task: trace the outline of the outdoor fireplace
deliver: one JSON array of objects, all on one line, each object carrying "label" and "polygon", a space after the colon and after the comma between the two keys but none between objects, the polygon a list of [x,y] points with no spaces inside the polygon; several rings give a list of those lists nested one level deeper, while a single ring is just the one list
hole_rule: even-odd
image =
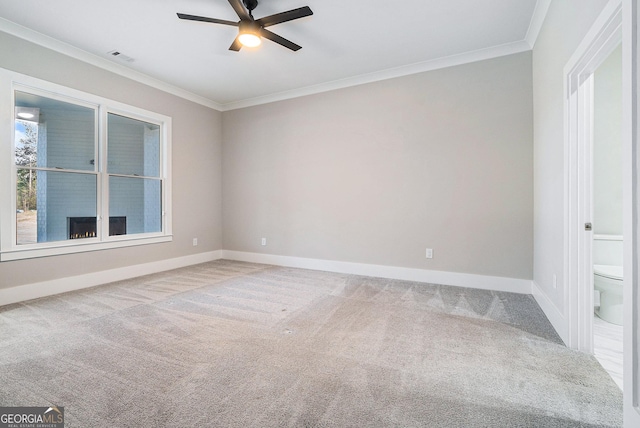
[{"label": "outdoor fireplace", "polygon": [[[95,237],[97,236],[97,224],[96,217],[67,217],[68,223],[69,239],[79,239]],[[124,216],[109,217],[109,236],[122,235],[126,234],[126,217]]]}]

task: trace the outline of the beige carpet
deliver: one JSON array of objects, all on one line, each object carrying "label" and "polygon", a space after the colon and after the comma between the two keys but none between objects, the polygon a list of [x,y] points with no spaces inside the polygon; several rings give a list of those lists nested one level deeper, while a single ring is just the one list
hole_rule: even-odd
[{"label": "beige carpet", "polygon": [[219,261],[0,308],[0,406],[65,406],[66,427],[568,427],[616,427],[622,424],[621,391],[592,357],[565,348],[531,296],[416,283],[227,261]]}]

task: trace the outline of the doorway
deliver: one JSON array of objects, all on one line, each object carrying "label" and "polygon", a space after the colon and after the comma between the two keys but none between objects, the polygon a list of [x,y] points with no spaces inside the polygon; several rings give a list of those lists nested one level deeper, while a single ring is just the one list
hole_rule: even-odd
[{"label": "doorway", "polygon": [[[612,232],[593,223],[599,209],[594,210],[594,137],[601,131],[596,128],[596,121],[602,122],[602,118],[594,117],[595,76],[601,66],[607,62],[620,47],[622,39],[622,6],[619,4],[602,15],[601,22],[595,24],[565,68],[566,112],[567,133],[565,143],[565,204],[565,277],[567,281],[566,310],[569,327],[569,347],[590,353],[594,353],[594,307],[597,302],[594,293],[594,237],[598,237],[598,247],[617,238],[621,243],[622,229]],[[599,253],[596,259],[602,264]],[[621,170],[622,158],[617,169]]]},{"label": "doorway", "polygon": [[591,180],[592,184],[592,229],[593,237],[592,246],[594,301],[595,310],[593,314],[593,354],[620,388],[623,389],[623,309],[622,305],[623,283],[623,202],[622,107],[622,49],[620,43],[596,69],[593,74],[593,97],[592,110],[593,124]]},{"label": "doorway", "polygon": [[622,43],[623,55],[623,172],[624,212],[624,315],[624,376],[623,381],[624,427],[640,427],[640,291],[638,284],[640,237],[640,129],[637,124],[640,119],[640,31],[637,25],[640,20],[640,8],[635,0],[610,0],[564,69],[565,85],[565,190],[564,243],[565,305],[563,314],[568,328],[567,343],[570,348],[593,353],[593,294],[590,287],[592,272],[591,232],[585,233],[585,223],[590,222],[591,188],[590,162],[591,146],[584,143],[592,141],[590,106],[593,72],[608,56],[618,44]]}]

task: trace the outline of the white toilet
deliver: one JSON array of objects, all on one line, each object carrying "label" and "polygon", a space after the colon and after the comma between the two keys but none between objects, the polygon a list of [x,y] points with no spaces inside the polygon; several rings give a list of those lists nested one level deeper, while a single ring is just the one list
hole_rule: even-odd
[{"label": "white toilet", "polygon": [[593,265],[594,275],[594,289],[599,292],[600,298],[600,306],[596,310],[596,314],[602,319],[613,324],[619,325],[623,325],[623,271],[622,266],[606,265]]}]

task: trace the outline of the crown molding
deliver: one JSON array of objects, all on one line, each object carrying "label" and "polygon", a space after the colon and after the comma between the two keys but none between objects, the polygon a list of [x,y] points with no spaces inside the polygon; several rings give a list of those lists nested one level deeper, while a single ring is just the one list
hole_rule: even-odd
[{"label": "crown molding", "polygon": [[222,104],[222,111],[227,111],[296,98],[369,83],[435,70],[519,53],[531,50],[530,46],[525,40],[450,56],[370,73],[320,84],[263,96]]},{"label": "crown molding", "polygon": [[0,17],[0,31],[28,41],[122,76],[204,106],[220,111],[227,111],[255,106],[370,83],[485,60],[532,50],[531,37],[537,37],[551,0],[538,0],[534,14],[525,40],[463,53],[379,71],[360,75],[287,91],[226,103],[220,103],[165,82],[88,52]]},{"label": "crown molding", "polygon": [[30,29],[0,17],[0,31],[25,40],[87,63],[154,88],[210,108],[220,111],[222,106],[214,101],[147,75],[83,50],[66,43]]},{"label": "crown molding", "polygon": [[535,43],[540,32],[549,9],[552,0],[538,0],[535,7],[534,11],[527,33],[526,32],[525,40],[529,45],[532,50],[535,45]]}]

